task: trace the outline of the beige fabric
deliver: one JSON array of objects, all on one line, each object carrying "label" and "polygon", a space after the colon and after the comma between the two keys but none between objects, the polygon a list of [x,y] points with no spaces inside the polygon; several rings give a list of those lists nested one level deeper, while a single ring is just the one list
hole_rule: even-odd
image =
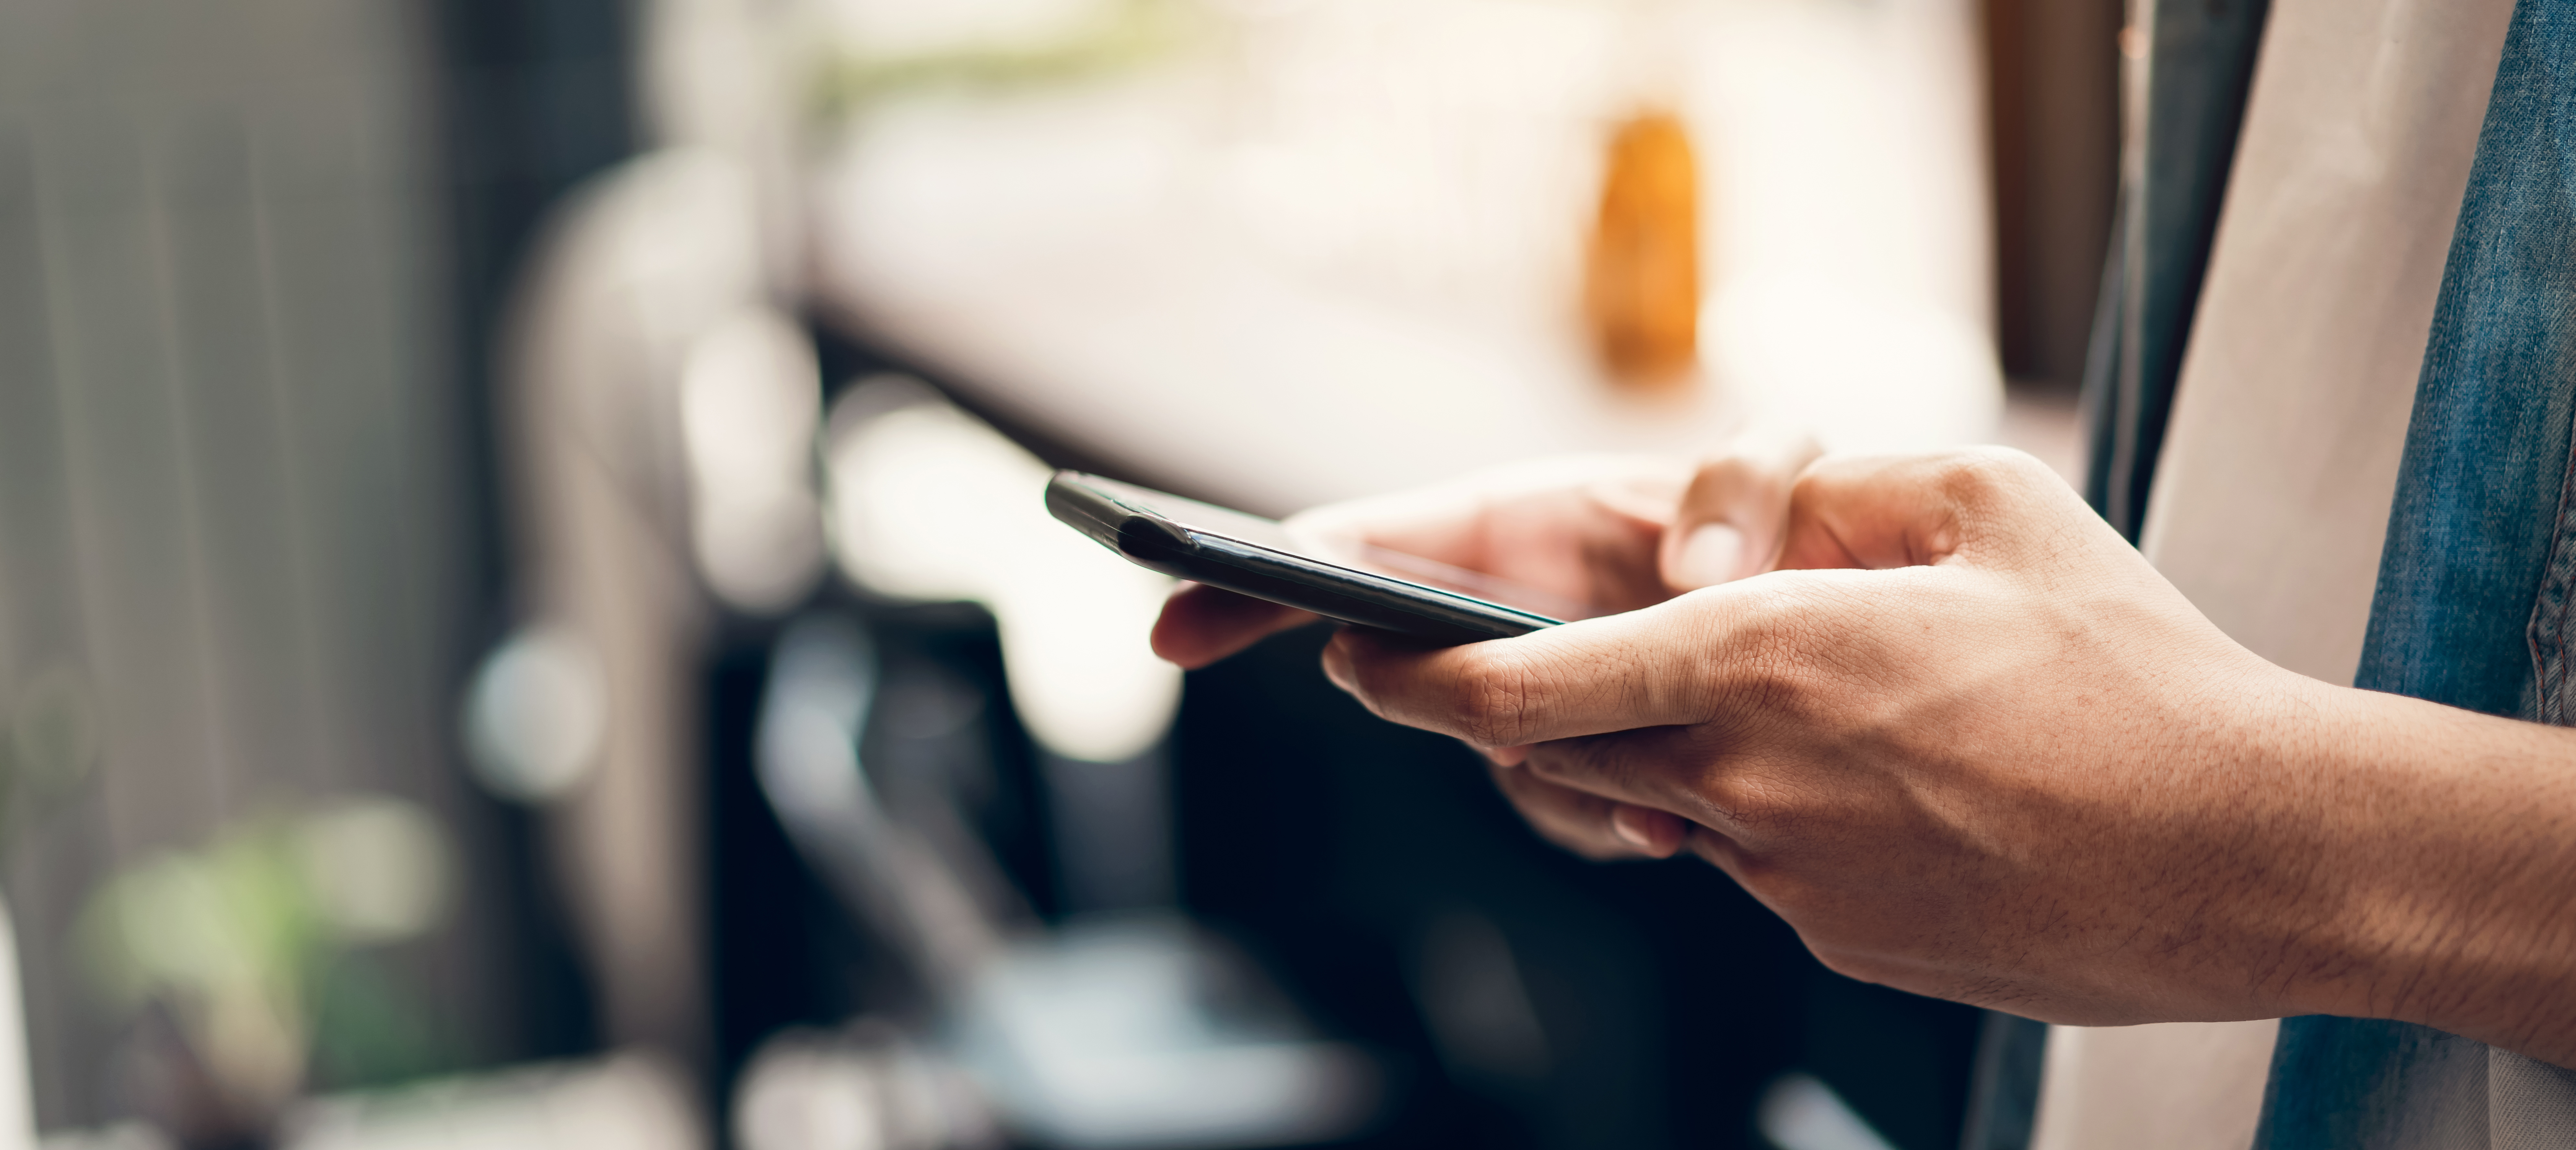
[{"label": "beige fabric", "polygon": [[2510,13],[2511,0],[2284,0],[2274,6],[2237,162],[2143,535],[2144,552],[2224,630],[2262,655],[2307,675],[2347,684],[2356,668],[2405,429],[2443,267]]},{"label": "beige fabric", "polygon": [[2488,1049],[2489,1119],[2495,1150],[2557,1150],[2576,1145],[2576,1071],[2547,1064],[2492,1048]]},{"label": "beige fabric", "polygon": [[[2346,684],[2357,666],[2414,388],[2448,249],[2508,21],[2512,0],[2279,0],[2274,5],[2228,197],[2144,531],[2145,555],[2232,637],[2283,667]],[[2252,1139],[2275,1022],[2053,1030],[2034,1150],[2247,1146]]]},{"label": "beige fabric", "polygon": [[2266,1081],[2277,1019],[2229,1023],[2179,1023],[2107,1028],[2053,1027],[2046,1051],[2042,1100],[2033,1139],[2034,1150],[2172,1150],[2187,1147],[2240,1147],[2249,1144]]}]

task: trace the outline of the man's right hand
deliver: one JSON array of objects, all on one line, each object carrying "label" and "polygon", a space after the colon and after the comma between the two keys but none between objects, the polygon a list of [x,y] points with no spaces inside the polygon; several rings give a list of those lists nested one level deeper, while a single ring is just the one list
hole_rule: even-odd
[{"label": "man's right hand", "polygon": [[[1376,546],[1496,577],[1608,614],[1651,606],[1684,592],[1766,571],[1781,552],[1795,478],[1819,453],[1805,436],[1749,435],[1704,460],[1632,456],[1576,457],[1499,469],[1434,487],[1321,507],[1290,519],[1290,529],[1329,547]],[[1650,832],[1669,816],[1550,783],[1529,772],[1497,768],[1496,783],[1544,837],[1590,859],[1637,857],[1660,853]],[[1315,621],[1309,613],[1202,585],[1187,585],[1168,601],[1152,633],[1155,651],[1170,661],[1193,669],[1223,659],[1276,632]]]}]

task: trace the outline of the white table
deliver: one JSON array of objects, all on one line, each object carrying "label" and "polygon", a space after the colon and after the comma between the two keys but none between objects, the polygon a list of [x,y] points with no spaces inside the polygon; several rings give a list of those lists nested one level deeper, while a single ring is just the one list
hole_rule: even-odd
[{"label": "white table", "polygon": [[[1656,12],[1595,0],[1274,0],[1240,4],[1189,47],[1116,75],[1012,92],[916,93],[879,101],[854,116],[815,179],[815,273],[821,298],[841,317],[940,369],[946,383],[1138,476],[1271,513],[1531,455],[1595,449],[1699,450],[1753,418],[1809,425],[1832,447],[1878,451],[1984,440],[1994,435],[2002,400],[1991,342],[1989,236],[1974,6],[1963,0],[1676,0]],[[1691,124],[1703,173],[1703,379],[1679,396],[1637,398],[1609,386],[1586,354],[1578,325],[1578,263],[1611,124],[1659,93]]]}]

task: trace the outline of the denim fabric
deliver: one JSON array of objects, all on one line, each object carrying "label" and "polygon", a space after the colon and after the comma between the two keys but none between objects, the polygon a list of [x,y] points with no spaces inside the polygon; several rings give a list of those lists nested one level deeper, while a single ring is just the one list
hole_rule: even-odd
[{"label": "denim fabric", "polygon": [[1992,1010],[1985,1012],[1972,1073],[1969,1107],[1962,1133],[1960,1150],[2027,1150],[2032,1141],[2049,1028],[2047,1024]]},{"label": "denim fabric", "polygon": [[2488,1150],[2490,1143],[2487,1098],[2487,1048],[2472,1041],[2407,1023],[2317,1016],[2285,1020],[2275,1053],[2262,1124],[2254,1144],[2260,1150]]},{"label": "denim fabric", "polygon": [[2446,270],[2419,386],[2357,685],[2502,715],[2535,715],[2533,660],[2526,638],[2559,516],[2568,457],[2570,384],[2576,383],[2576,38],[2576,2],[2522,0],[2513,18]]},{"label": "denim fabric", "polygon": [[[2448,261],[2417,393],[2357,685],[2500,715],[2555,720],[2568,713],[2566,659],[2570,586],[2576,584],[2576,500],[2568,497],[2571,397],[2576,395],[2576,0],[2520,0],[2513,17]],[[2548,1144],[2553,1129],[2576,1129],[2576,1087],[2565,1072],[2456,1037],[2404,1023],[2315,1017],[2284,1020],[2256,1150],[2439,1150]]]}]

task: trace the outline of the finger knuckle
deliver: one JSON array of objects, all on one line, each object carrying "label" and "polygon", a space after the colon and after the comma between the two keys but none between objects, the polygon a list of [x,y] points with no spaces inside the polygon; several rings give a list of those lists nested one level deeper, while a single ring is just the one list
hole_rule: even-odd
[{"label": "finger knuckle", "polygon": [[1761,777],[1739,771],[1703,782],[1698,789],[1703,800],[1731,824],[1739,828],[1777,834],[1795,821],[1798,813],[1792,795]]},{"label": "finger knuckle", "polygon": [[1774,504],[1786,507],[1806,459],[1749,458],[1742,456],[1725,456],[1706,460],[1700,465],[1683,501],[1685,507],[1707,513]]},{"label": "finger knuckle", "polygon": [[1536,675],[1528,660],[1512,653],[1486,652],[1473,657],[1455,680],[1454,711],[1460,719],[1466,739],[1484,746],[1515,746],[1523,742],[1536,685]]},{"label": "finger knuckle", "polygon": [[1760,483],[1768,477],[1768,471],[1756,460],[1739,455],[1724,455],[1704,460],[1701,464],[1693,486],[1694,493],[1704,496],[1722,496]]},{"label": "finger knuckle", "polygon": [[1722,697],[1713,701],[1712,713],[1743,716],[1774,715],[1793,718],[1807,715],[1815,708],[1820,665],[1831,655],[1836,628],[1830,621],[1830,613],[1819,609],[1812,595],[1793,590],[1763,596],[1750,602],[1732,625],[1733,648],[1724,662],[1726,670],[1720,684]]},{"label": "finger knuckle", "polygon": [[1989,446],[1963,450],[1952,454],[1943,461],[1941,476],[1944,487],[1954,498],[1973,503],[1989,502],[2025,490],[2036,475],[2054,476],[2045,466],[2027,453],[2007,447]]}]

